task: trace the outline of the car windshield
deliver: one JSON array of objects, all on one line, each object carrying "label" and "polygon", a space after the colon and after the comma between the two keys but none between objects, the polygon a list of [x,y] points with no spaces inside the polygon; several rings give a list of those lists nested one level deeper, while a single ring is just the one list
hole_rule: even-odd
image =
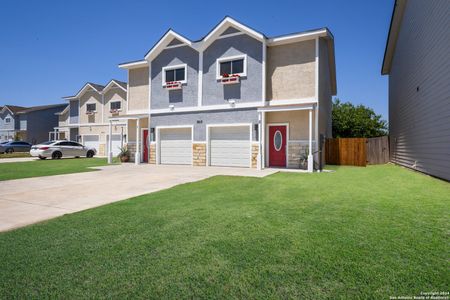
[{"label": "car windshield", "polygon": [[56,141],[49,141],[40,143],[42,145],[49,145],[54,143]]}]

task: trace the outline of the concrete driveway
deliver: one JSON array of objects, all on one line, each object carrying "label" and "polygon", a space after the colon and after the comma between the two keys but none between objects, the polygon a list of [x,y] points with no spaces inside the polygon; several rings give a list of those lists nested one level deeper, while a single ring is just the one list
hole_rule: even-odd
[{"label": "concrete driveway", "polygon": [[5,231],[52,218],[122,200],[132,197],[169,188],[182,183],[193,182],[217,175],[228,175],[262,177],[275,173],[275,170],[266,170],[258,171],[254,169],[180,166],[165,166],[124,164],[114,166],[98,167],[100,171],[43,177],[5,181],[0,182],[0,231]]}]

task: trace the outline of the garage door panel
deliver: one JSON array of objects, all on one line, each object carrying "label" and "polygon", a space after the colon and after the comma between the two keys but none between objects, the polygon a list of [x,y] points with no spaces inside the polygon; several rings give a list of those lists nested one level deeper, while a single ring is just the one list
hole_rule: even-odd
[{"label": "garage door panel", "polygon": [[250,165],[250,144],[250,130],[249,126],[236,126],[234,127],[215,127],[210,129],[210,139],[209,143],[210,147],[210,165],[215,166],[247,167]]},{"label": "garage door panel", "polygon": [[[113,156],[117,156],[120,152],[120,147],[122,147],[122,138],[120,134],[119,134],[114,135],[113,133],[112,138],[112,150]],[[109,153],[109,135],[107,135],[107,142],[106,146],[107,150],[107,153]]]},{"label": "garage door panel", "polygon": [[161,164],[192,164],[192,133],[190,128],[174,128],[170,129],[160,129],[160,160]]},{"label": "garage door panel", "polygon": [[97,135],[84,135],[83,138],[83,145],[89,148],[94,148],[97,152],[99,149],[99,136]]}]

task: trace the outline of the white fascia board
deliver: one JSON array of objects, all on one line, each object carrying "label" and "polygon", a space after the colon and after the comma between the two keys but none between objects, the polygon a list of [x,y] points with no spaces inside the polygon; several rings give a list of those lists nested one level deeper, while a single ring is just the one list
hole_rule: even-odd
[{"label": "white fascia board", "polygon": [[173,111],[171,108],[164,109],[154,109],[150,111],[150,115],[165,114],[171,113],[175,113],[198,112],[203,111],[226,110],[232,110],[246,108],[256,108],[261,106],[261,101],[256,102],[240,103],[235,103],[234,105],[230,104],[218,105],[198,106],[190,107],[178,107],[180,108],[174,107]]},{"label": "white fascia board", "polygon": [[167,46],[174,38],[181,41],[182,43],[194,48],[191,41],[172,30],[169,30],[160,40],[147,54],[144,59],[149,62],[155,58],[158,54],[164,50]]},{"label": "white fascia board", "polygon": [[106,86],[103,90],[102,93],[105,94],[109,89],[113,87],[113,85],[115,85],[119,88],[126,92],[128,91],[124,88],[114,80],[111,80]]},{"label": "white fascia board", "polygon": [[308,105],[306,106],[288,106],[270,107],[262,107],[258,108],[258,112],[266,112],[285,111],[289,111],[308,110],[313,110],[315,107],[315,105]]},{"label": "white fascia board", "polygon": [[139,68],[143,67],[148,66],[148,61],[144,60],[140,61],[139,61],[127,63],[119,64],[118,67],[122,69],[130,69]]},{"label": "white fascia board", "polygon": [[260,41],[262,41],[266,38],[263,35],[229,17],[227,17],[218,25],[204,38],[201,46],[201,50],[204,50],[210,46],[216,39],[220,38],[220,34],[221,34],[230,26],[247,34]]},{"label": "white fascia board", "polygon": [[269,46],[275,46],[293,43],[308,40],[314,39],[320,37],[328,37],[332,38],[332,37],[326,29],[311,32],[295,34],[278,37],[268,39],[267,44]]},{"label": "white fascia board", "polygon": [[318,102],[318,99],[314,97],[310,97],[312,98],[291,99],[289,99],[283,100],[285,99],[273,100],[267,101],[268,106],[276,106],[289,105],[308,104],[314,104]]}]

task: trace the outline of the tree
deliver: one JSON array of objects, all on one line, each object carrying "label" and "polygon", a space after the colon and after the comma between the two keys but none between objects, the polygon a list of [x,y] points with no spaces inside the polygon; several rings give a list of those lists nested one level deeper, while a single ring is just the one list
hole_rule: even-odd
[{"label": "tree", "polygon": [[349,102],[341,103],[339,99],[333,100],[332,111],[332,132],[334,138],[365,137],[367,138],[387,135],[387,122],[383,120],[381,115],[377,115],[374,110],[363,105],[356,106]]}]

